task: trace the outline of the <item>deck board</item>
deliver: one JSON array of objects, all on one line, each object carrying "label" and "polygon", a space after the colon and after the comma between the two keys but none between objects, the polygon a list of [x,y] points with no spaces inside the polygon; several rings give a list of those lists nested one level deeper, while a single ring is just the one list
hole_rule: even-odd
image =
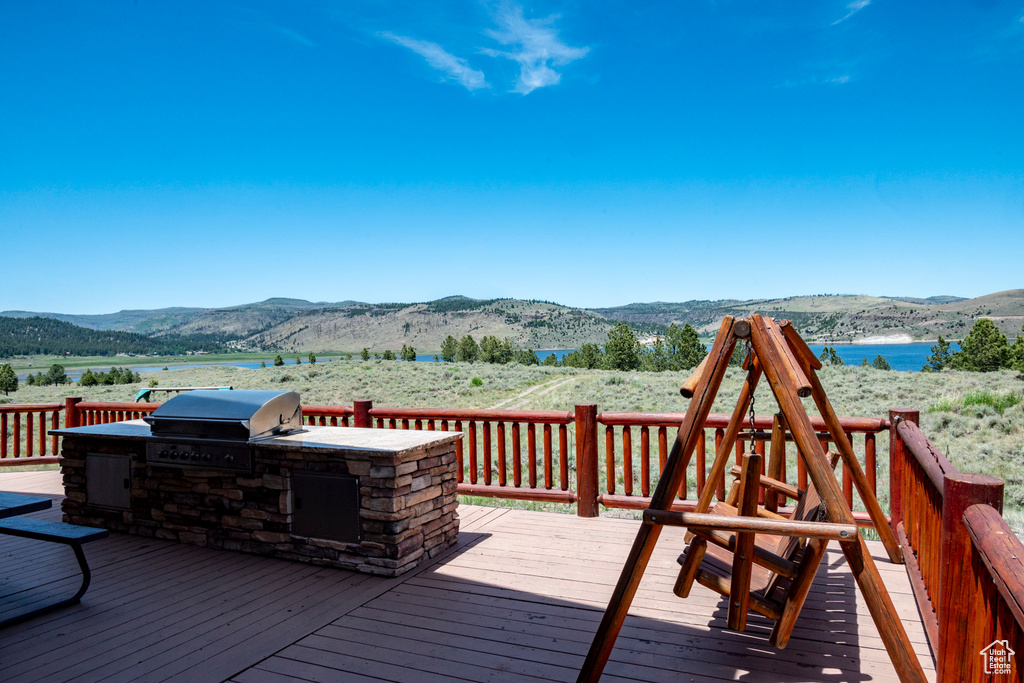
[{"label": "deck board", "polygon": [[[590,519],[501,508],[463,506],[459,547],[411,573],[392,579],[117,534],[85,546],[94,581],[83,603],[0,631],[0,661],[4,681],[229,681],[244,683],[307,681],[573,681],[578,672],[639,524],[625,519]],[[798,681],[896,681],[895,673],[840,550],[833,545],[823,563],[788,647],[782,651],[769,647],[770,621],[751,614],[747,633],[727,631],[725,599],[698,585],[684,602],[670,593],[682,544],[682,530],[667,528],[663,533],[602,679],[610,682],[699,680]],[[43,592],[74,590],[76,566],[60,546],[0,536],[0,616],[24,609]],[[927,675],[934,678],[931,654],[904,568],[887,562],[881,543],[868,544]],[[58,472],[0,473],[0,490],[60,497]],[[32,516],[59,520],[59,505]]]}]

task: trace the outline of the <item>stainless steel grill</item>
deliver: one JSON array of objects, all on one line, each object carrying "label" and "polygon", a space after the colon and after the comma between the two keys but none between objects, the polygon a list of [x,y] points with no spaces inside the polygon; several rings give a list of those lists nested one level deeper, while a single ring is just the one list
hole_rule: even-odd
[{"label": "stainless steel grill", "polygon": [[297,392],[198,390],[179,395],[169,400],[144,419],[149,425],[152,438],[146,445],[147,461],[151,465],[239,470],[252,470],[252,444],[262,439],[300,431],[302,422],[300,396]]}]

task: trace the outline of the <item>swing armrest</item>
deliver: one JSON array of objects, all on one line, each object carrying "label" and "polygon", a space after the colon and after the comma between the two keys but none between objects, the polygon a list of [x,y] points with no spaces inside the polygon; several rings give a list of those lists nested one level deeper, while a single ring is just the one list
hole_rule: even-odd
[{"label": "swing armrest", "polygon": [[[762,474],[760,477],[760,485],[765,488],[793,499],[798,500],[800,496],[799,490],[793,486]],[[740,466],[733,466],[730,473],[734,476],[740,476]]]}]

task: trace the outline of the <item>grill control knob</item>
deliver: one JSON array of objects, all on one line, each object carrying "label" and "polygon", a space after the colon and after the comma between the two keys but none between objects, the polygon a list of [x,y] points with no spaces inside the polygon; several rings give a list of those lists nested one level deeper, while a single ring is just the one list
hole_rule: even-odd
[{"label": "grill control knob", "polygon": [[211,455],[207,453],[202,455],[202,460],[207,462],[211,460]]},{"label": "grill control knob", "polygon": [[176,460],[178,457],[178,452],[173,450],[172,449],[169,456],[171,460]]},{"label": "grill control knob", "polygon": [[163,450],[159,452],[158,457],[162,459],[167,457],[169,453],[165,450]]},{"label": "grill control knob", "polygon": [[231,455],[225,455],[224,458],[225,463],[231,463],[234,461],[234,457]]},{"label": "grill control knob", "polygon": [[200,454],[197,452],[192,452],[190,458],[194,461],[198,461],[200,458]]}]

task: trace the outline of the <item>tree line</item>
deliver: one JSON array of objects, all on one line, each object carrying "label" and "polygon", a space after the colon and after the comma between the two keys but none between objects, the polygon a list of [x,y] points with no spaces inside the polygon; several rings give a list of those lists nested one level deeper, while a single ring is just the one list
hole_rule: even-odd
[{"label": "tree line", "polygon": [[120,353],[176,355],[192,350],[216,351],[225,349],[226,339],[217,335],[172,336],[156,338],[137,333],[108,330],[94,330],[56,319],[39,317],[15,318],[0,316],[0,357],[23,355],[112,356]]},{"label": "tree line", "polygon": [[650,347],[640,344],[633,329],[624,323],[617,323],[608,333],[608,340],[603,347],[593,343],[583,344],[580,349],[568,352],[559,360],[555,354],[549,354],[542,363],[533,348],[520,349],[507,338],[501,340],[493,336],[485,336],[479,343],[469,334],[458,340],[450,335],[443,341],[438,360],[445,362],[483,362],[499,364],[516,363],[524,365],[538,365],[600,369],[650,371],[683,370],[695,367],[707,353],[705,345],[701,343],[695,330],[688,324],[681,328],[674,323],[667,329],[664,339],[658,337]]}]

